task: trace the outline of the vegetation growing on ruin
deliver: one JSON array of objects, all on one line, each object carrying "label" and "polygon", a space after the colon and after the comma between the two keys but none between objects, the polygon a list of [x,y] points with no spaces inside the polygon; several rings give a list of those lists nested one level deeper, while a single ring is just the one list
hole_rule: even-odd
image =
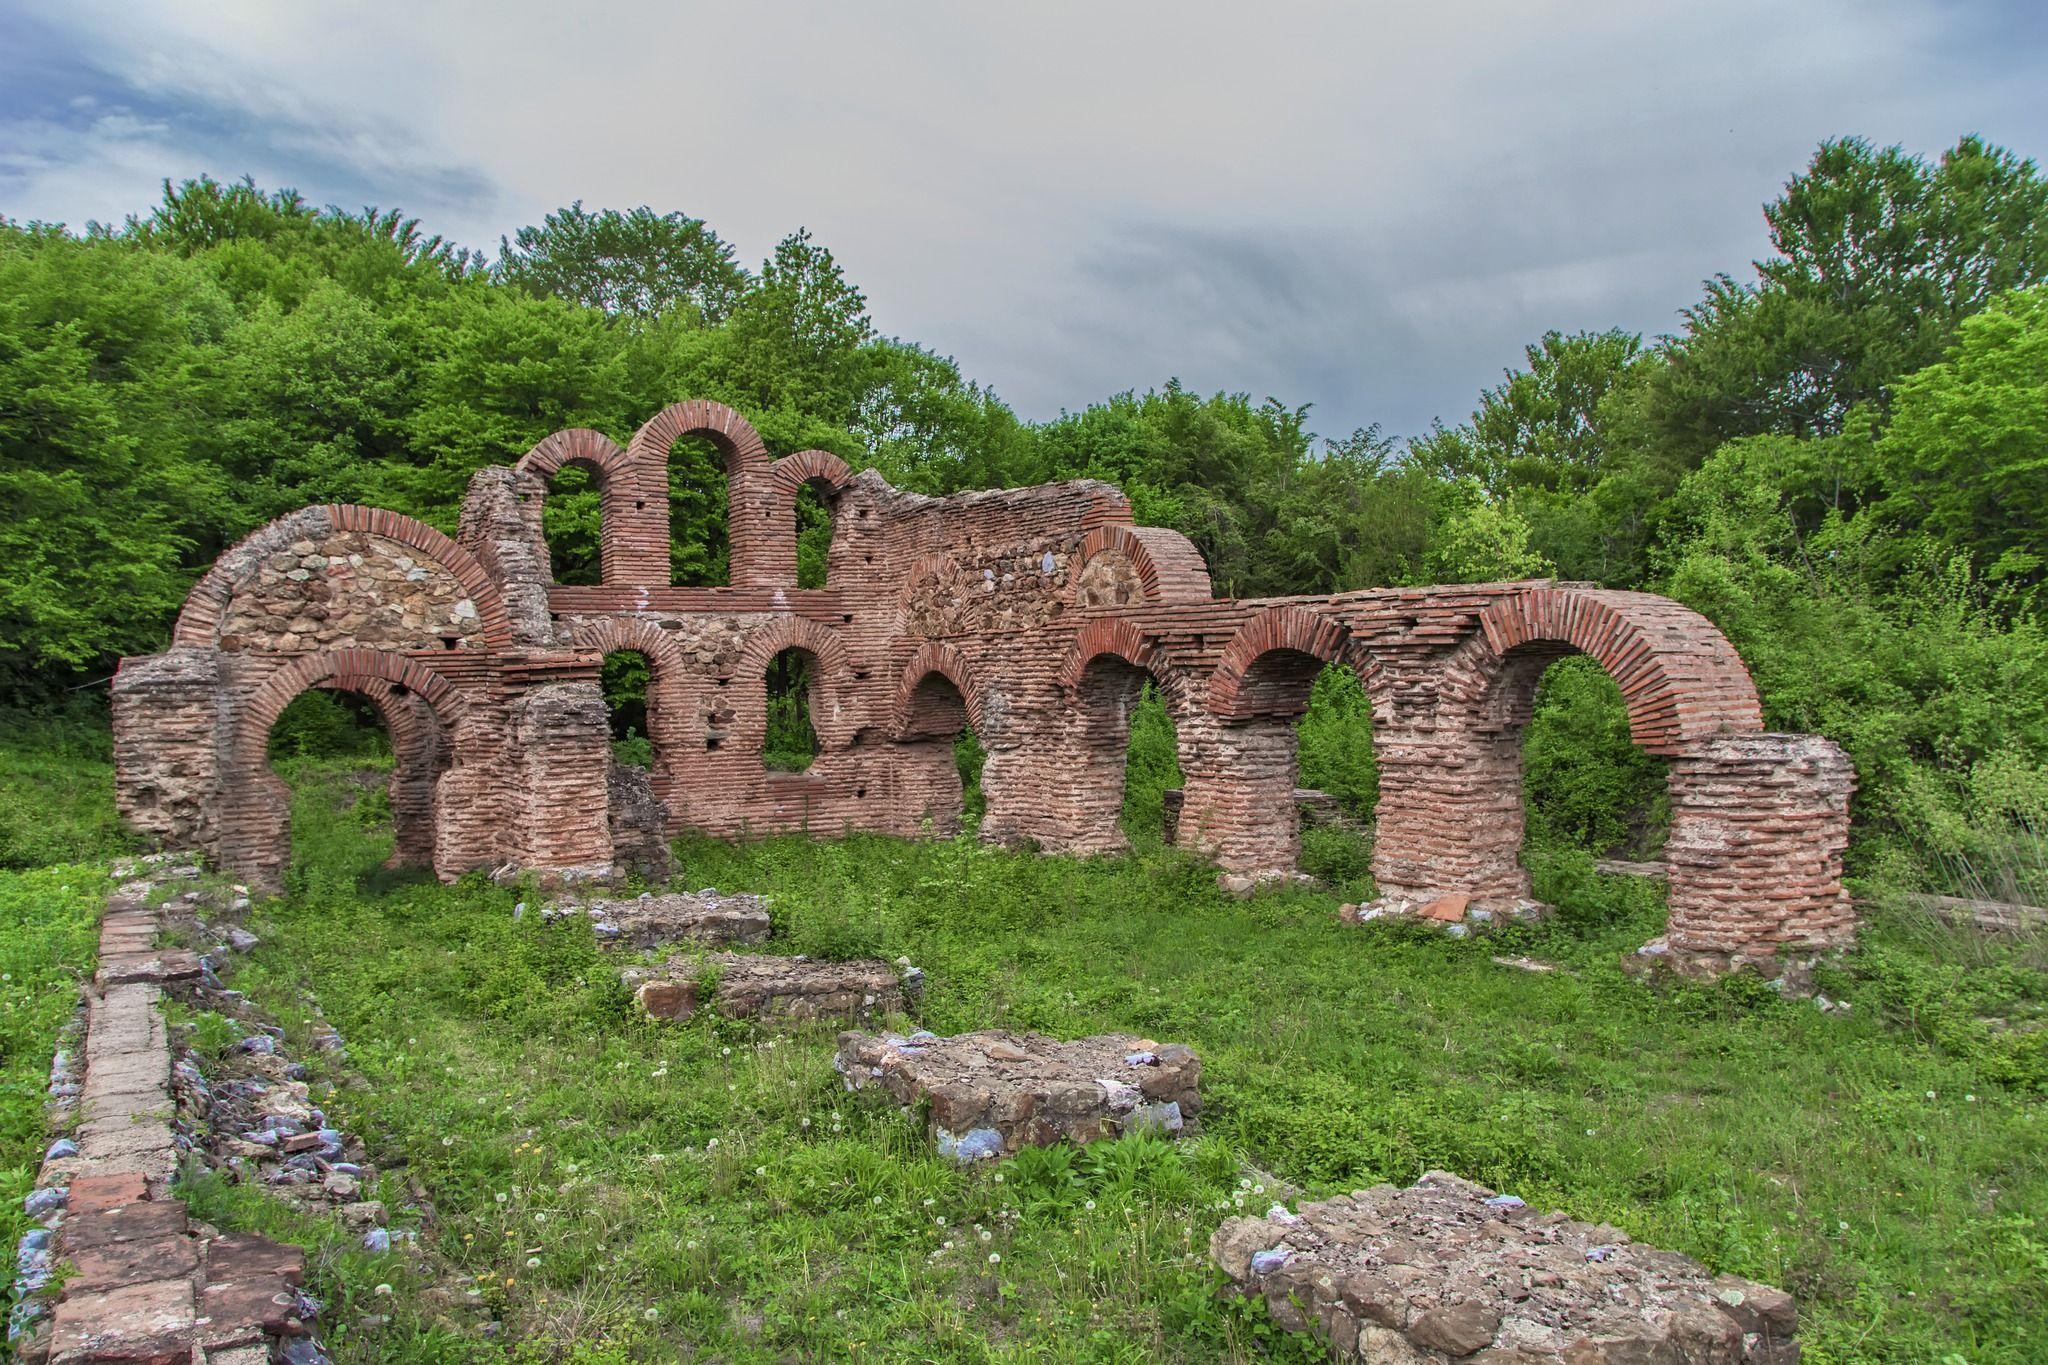
[{"label": "vegetation growing on ruin", "polygon": [[[2031,1211],[2048,1199],[2048,1134],[2038,1114],[2048,1071],[1979,1018],[2027,1022],[2048,1009],[2041,944],[1976,941],[1887,909],[1826,989],[1857,1002],[1846,1018],[1739,981],[1654,992],[1623,977],[1617,959],[1658,927],[1654,884],[1595,876],[1583,854],[1538,854],[1539,889],[1563,907],[1556,924],[1461,942],[1395,925],[1338,926],[1334,891],[1291,890],[1230,902],[1204,867],[1169,850],[1084,861],[876,838],[681,843],[681,882],[769,893],[781,952],[907,955],[930,973],[922,1021],[941,1032],[996,1025],[1072,1036],[1121,1028],[1192,1043],[1202,1054],[1208,1110],[1199,1140],[1049,1152],[966,1173],[932,1157],[912,1119],[840,1088],[829,1030],[783,1036],[709,1021],[662,1027],[639,1019],[584,923],[513,915],[526,891],[384,872],[389,842],[348,763],[295,765],[297,857],[289,894],[254,923],[265,942],[234,976],[301,1041],[320,1016],[350,1043],[328,1110],[374,1141],[393,1202],[417,1179],[436,1210],[420,1262],[364,1254],[338,1226],[297,1223],[248,1190],[202,1186],[202,1216],[312,1239],[340,1324],[389,1313],[389,1327],[329,1335],[344,1360],[498,1360],[501,1348],[433,1324],[502,1316],[515,1359],[664,1360],[687,1344],[723,1358],[1036,1359],[1055,1340],[1076,1360],[1305,1359],[1299,1346],[1214,1295],[1207,1231],[1237,1208],[1446,1168],[1797,1292],[1808,1360],[2023,1362],[2048,1348],[2041,1241]],[[1561,964],[1551,975],[1496,964],[1514,953]]]}]

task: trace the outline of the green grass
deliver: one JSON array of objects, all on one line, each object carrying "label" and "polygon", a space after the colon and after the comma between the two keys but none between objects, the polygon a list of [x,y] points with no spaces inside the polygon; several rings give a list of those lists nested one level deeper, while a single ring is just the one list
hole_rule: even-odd
[{"label": "green grass", "polygon": [[[1847,1018],[1781,1000],[1750,981],[1652,991],[1623,977],[1616,960],[1659,927],[1654,886],[1595,878],[1585,857],[1544,860],[1541,889],[1564,906],[1555,924],[1462,943],[1400,925],[1338,926],[1335,894],[1291,889],[1236,903],[1219,897],[1209,870],[1170,851],[1088,862],[877,838],[681,844],[679,883],[772,895],[781,948],[907,954],[930,974],[922,1022],[942,1032],[1001,1025],[1069,1036],[1116,1029],[1192,1044],[1204,1058],[1205,1134],[1177,1146],[1139,1141],[962,1172],[930,1157],[913,1119],[840,1090],[829,1032],[779,1037],[706,1022],[662,1028],[639,1020],[585,927],[512,917],[522,892],[470,880],[452,887],[381,871],[389,839],[338,766],[300,765],[292,891],[255,925],[265,942],[235,979],[301,1036],[316,1008],[346,1034],[354,1072],[325,1103],[377,1149],[390,1195],[414,1179],[433,1206],[420,1263],[363,1255],[326,1228],[318,1288],[340,1306],[333,1344],[347,1360],[670,1360],[688,1349],[718,1359],[1171,1360],[1310,1358],[1249,1309],[1220,1301],[1204,1251],[1217,1219],[1273,1197],[1260,1171],[1320,1193],[1445,1168],[1796,1292],[1809,1361],[2027,1362],[2048,1351],[2048,1134],[2041,1063],[2006,1042],[2043,1009],[2039,944],[1996,945],[1882,919],[1828,989],[1857,1003]],[[287,1215],[241,1191],[202,1185],[207,1216],[275,1225]],[[1549,976],[1494,965],[1494,953],[1531,953],[1565,966]],[[485,1311],[506,1323],[500,1344],[457,1327]],[[375,1333],[349,1330],[365,1313],[391,1316]]]}]

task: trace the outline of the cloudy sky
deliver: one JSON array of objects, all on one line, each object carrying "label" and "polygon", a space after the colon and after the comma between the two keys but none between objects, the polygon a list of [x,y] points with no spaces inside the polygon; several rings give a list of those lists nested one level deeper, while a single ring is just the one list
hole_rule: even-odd
[{"label": "cloudy sky", "polygon": [[2048,158],[2048,8],[2034,0],[1515,0],[1511,3],[900,3],[442,3],[0,3],[0,214],[81,225],[147,208],[162,178],[251,176],[326,204],[399,206],[459,242],[495,251],[500,236],[562,204],[679,209],[706,220],[756,262],[792,227],[808,225],[868,293],[878,327],[949,354],[1031,418],[1167,379],[1313,404],[1316,428],[1336,435],[1373,420],[1402,435],[1457,417],[1545,328],[1670,330],[1708,273],[1743,270],[1764,248],[1759,207],[1824,137],[1853,133],[1932,155],[1966,131]]}]

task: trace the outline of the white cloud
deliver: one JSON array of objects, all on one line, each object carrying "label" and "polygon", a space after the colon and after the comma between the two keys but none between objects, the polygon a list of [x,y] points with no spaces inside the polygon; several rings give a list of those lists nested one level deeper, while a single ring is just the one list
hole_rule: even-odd
[{"label": "white cloud", "polygon": [[[2038,52],[1967,53],[1976,35],[1942,3],[1546,1],[1415,6],[1163,4],[614,6],[358,4],[344,21],[316,6],[91,4],[69,12],[81,50],[128,89],[146,127],[43,125],[9,196],[70,219],[144,206],[162,175],[251,173],[322,199],[398,204],[464,243],[482,245],[570,199],[700,214],[756,259],[787,229],[809,224],[868,292],[880,326],[950,353],[1034,417],[1168,377],[1313,403],[1325,431],[1379,419],[1401,431],[1465,412],[1478,388],[1548,326],[1667,328],[1707,273],[1739,269],[1764,248],[1757,208],[1823,137],[1854,132],[1932,152],[1970,129],[2027,149],[2048,127],[2028,84],[2042,77]],[[238,111],[186,127],[158,110]]]}]

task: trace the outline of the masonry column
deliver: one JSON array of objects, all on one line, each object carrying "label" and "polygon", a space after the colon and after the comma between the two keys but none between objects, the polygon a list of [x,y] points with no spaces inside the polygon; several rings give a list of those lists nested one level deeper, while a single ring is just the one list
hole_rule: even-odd
[{"label": "masonry column", "polygon": [[1224,873],[1258,880],[1285,877],[1297,871],[1299,856],[1299,815],[1294,799],[1298,761],[1298,733],[1292,718],[1266,716],[1239,723],[1224,723],[1202,713],[1184,722],[1181,746],[1185,790],[1176,844],[1213,858]]},{"label": "masonry column", "polygon": [[1412,907],[1452,893],[1470,896],[1472,908],[1511,913],[1527,904],[1531,885],[1520,858],[1524,827],[1519,733],[1481,734],[1462,715],[1449,718],[1375,724],[1373,741],[1380,774],[1373,870],[1382,900]]},{"label": "masonry column", "polygon": [[1669,923],[1663,944],[1675,967],[1709,974],[1752,965],[1774,978],[1812,954],[1851,942],[1855,918],[1842,880],[1855,773],[1839,745],[1819,736],[1754,733],[1718,736],[1698,743],[1671,763],[1672,826],[1665,852],[1670,874]]},{"label": "masonry column", "polygon": [[136,828],[174,849],[209,847],[216,834],[210,800],[219,781],[221,657],[213,648],[183,648],[144,658],[123,659],[111,687],[113,746],[117,777],[115,792],[119,814]]},{"label": "masonry column", "polygon": [[512,781],[511,802],[515,861],[539,871],[590,876],[609,874],[612,865],[607,768],[610,752],[609,723],[601,691],[596,681],[554,682],[522,694],[512,705],[513,750],[504,766]]}]

